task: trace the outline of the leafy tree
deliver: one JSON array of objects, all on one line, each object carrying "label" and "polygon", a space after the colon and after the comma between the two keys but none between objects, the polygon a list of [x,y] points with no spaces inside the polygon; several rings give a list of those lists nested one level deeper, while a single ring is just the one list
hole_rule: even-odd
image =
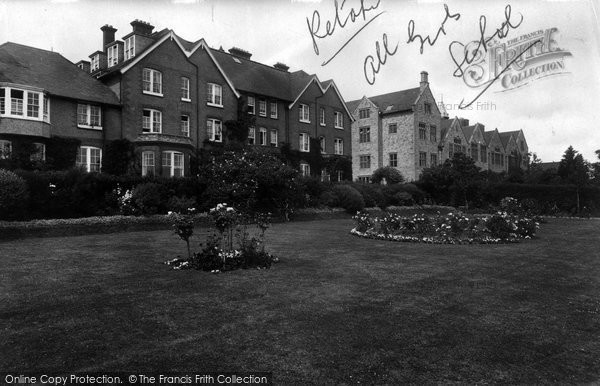
[{"label": "leafy tree", "polygon": [[557,173],[565,183],[576,185],[577,205],[577,212],[580,213],[580,191],[582,187],[588,184],[590,168],[588,163],[584,160],[582,155],[577,152],[572,146],[569,146],[563,156],[558,167]]},{"label": "leafy tree", "polygon": [[389,166],[385,167],[381,167],[377,169],[373,172],[372,179],[371,179],[373,183],[382,183],[384,178],[387,184],[404,183],[404,178],[400,172],[396,168]]},{"label": "leafy tree", "polygon": [[419,187],[428,192],[436,201],[445,202],[449,200],[451,204],[456,205],[463,202],[468,210],[469,202],[475,198],[483,182],[483,177],[480,170],[471,158],[461,153],[456,153],[452,159],[446,160],[444,164],[429,168],[424,170],[418,183]]}]

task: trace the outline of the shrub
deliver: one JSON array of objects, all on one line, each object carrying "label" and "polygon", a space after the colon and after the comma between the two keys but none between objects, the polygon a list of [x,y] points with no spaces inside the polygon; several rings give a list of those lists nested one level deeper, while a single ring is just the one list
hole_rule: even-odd
[{"label": "shrub", "polygon": [[155,214],[163,211],[163,188],[160,184],[152,182],[137,184],[132,193],[132,201],[135,207],[141,214],[148,215]]},{"label": "shrub", "polygon": [[338,201],[337,195],[331,190],[326,190],[328,191],[323,192],[319,198],[319,203],[326,206],[331,208],[339,206]]},{"label": "shrub", "polygon": [[168,199],[167,206],[167,210],[178,213],[187,213],[191,208],[193,212],[196,207],[196,200],[192,198],[184,197],[173,196]]},{"label": "shrub", "polygon": [[8,220],[17,219],[22,216],[29,197],[27,185],[24,179],[20,177],[16,174],[8,170],[0,169],[0,218]]},{"label": "shrub", "polygon": [[350,213],[354,213],[363,209],[365,206],[364,200],[361,194],[356,189],[349,185],[335,185],[332,190],[336,194],[339,205],[343,208]]},{"label": "shrub", "polygon": [[510,221],[508,221],[507,217],[499,213],[493,215],[486,221],[486,225],[492,237],[503,238],[508,238],[511,233],[515,230],[511,225]]},{"label": "shrub", "polygon": [[372,184],[356,183],[352,184],[352,186],[361,193],[366,207],[379,207],[383,209],[386,207],[387,202],[383,193],[381,186]]},{"label": "shrub", "polygon": [[378,184],[382,182],[384,177],[387,184],[395,184],[404,182],[404,178],[400,172],[396,168],[389,166],[384,167],[380,167],[374,171],[371,179],[373,183]]}]

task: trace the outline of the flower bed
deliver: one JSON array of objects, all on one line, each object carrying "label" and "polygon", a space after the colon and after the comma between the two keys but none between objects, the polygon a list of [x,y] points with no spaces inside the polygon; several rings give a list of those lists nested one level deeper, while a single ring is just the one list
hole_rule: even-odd
[{"label": "flower bed", "polygon": [[271,223],[271,213],[260,213],[251,215],[240,212],[224,203],[210,209],[208,216],[215,228],[216,232],[209,236],[199,252],[191,253],[189,240],[193,233],[194,226],[193,215],[194,209],[189,209],[187,214],[181,214],[172,212],[168,215],[172,222],[175,233],[187,244],[188,258],[177,257],[164,263],[177,270],[186,269],[195,269],[216,273],[244,268],[269,269],[274,262],[278,262],[277,258],[265,250],[264,241],[264,236]]},{"label": "flower bed", "polygon": [[403,242],[417,242],[441,244],[484,244],[513,243],[534,237],[539,224],[535,219],[505,212],[501,212],[488,216],[478,216],[466,215],[459,212],[442,215],[438,214],[434,215],[416,214],[410,217],[391,213],[378,217],[363,211],[353,217],[357,224],[349,233],[361,237]]}]

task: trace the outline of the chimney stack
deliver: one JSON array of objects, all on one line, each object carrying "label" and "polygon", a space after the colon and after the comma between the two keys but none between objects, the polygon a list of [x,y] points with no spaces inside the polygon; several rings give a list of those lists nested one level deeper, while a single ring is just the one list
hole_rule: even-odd
[{"label": "chimney stack", "polygon": [[289,66],[285,65],[284,63],[278,62],[273,66],[273,67],[279,70],[287,72],[289,70]]},{"label": "chimney stack", "polygon": [[151,35],[154,28],[150,23],[140,20],[137,19],[133,21],[129,24],[133,27],[133,33],[137,35],[143,35],[147,36]]},{"label": "chimney stack", "polygon": [[251,53],[240,48],[234,47],[233,47],[228,50],[230,54],[231,54],[237,57],[245,59],[250,60],[250,59],[252,55]]},{"label": "chimney stack", "polygon": [[101,27],[101,31],[103,32],[103,47],[106,47],[106,45],[111,43],[115,41],[115,33],[117,29],[108,24]]},{"label": "chimney stack", "polygon": [[421,76],[420,89],[423,90],[429,84],[428,81],[428,73],[425,71],[420,72]]}]

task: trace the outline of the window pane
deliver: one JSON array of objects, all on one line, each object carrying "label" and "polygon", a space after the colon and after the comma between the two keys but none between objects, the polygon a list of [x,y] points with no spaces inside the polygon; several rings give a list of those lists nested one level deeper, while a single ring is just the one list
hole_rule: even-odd
[{"label": "window pane", "polygon": [[14,115],[23,115],[23,105],[24,91],[20,90],[16,90],[12,89],[11,92],[11,114]]},{"label": "window pane", "polygon": [[101,108],[98,106],[90,106],[90,110],[91,114],[90,118],[90,122],[92,126],[101,126]]},{"label": "window pane", "polygon": [[143,69],[143,90],[146,91],[152,91],[151,82],[152,84],[151,71],[152,70],[144,68],[146,69]]},{"label": "window pane", "polygon": [[32,92],[28,92],[27,116],[30,117],[39,118],[40,96],[40,94]]},{"label": "window pane", "polygon": [[78,104],[78,124],[81,125],[88,125],[88,117],[87,113],[88,109],[88,105],[80,104]]}]

